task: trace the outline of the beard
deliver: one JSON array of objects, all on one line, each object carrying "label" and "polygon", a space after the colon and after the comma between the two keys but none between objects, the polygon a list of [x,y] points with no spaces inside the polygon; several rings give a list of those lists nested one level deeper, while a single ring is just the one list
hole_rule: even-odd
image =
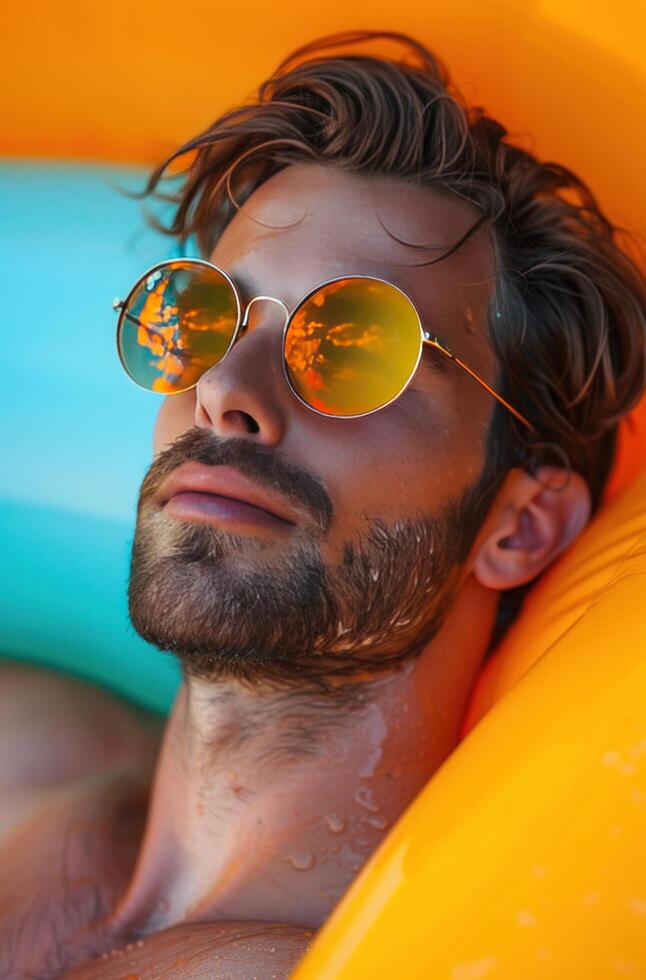
[{"label": "beard", "polygon": [[[328,566],[320,551],[334,513],[326,490],[314,475],[281,459],[279,453],[243,438],[222,439],[197,427],[187,431],[153,462],[140,489],[128,587],[129,614],[133,627],[142,638],[159,649],[177,655],[185,674],[208,680],[232,679],[256,685],[264,681],[286,689],[310,685],[332,692],[335,677],[381,672],[415,658],[438,632],[458,588],[461,569],[487,506],[480,481],[436,514],[419,514],[392,523],[366,517],[366,530],[343,543],[340,562]],[[151,499],[167,474],[188,459],[211,465],[231,464],[259,484],[277,489],[311,514],[311,524],[280,548],[254,535],[238,535],[213,525],[169,520]]]}]

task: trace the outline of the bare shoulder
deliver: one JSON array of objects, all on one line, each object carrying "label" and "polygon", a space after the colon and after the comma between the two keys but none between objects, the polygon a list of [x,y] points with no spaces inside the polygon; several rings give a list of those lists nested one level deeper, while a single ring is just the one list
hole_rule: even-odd
[{"label": "bare shoulder", "polygon": [[286,980],[311,944],[314,934],[314,929],[285,923],[257,921],[203,922],[176,926],[148,936],[144,939],[110,951],[81,965],[64,975],[64,980],[121,980],[125,977],[145,977],[149,980],[183,980],[200,977],[223,980]]},{"label": "bare shoulder", "polygon": [[110,911],[131,875],[144,827],[150,789],[163,721],[138,710],[109,692],[66,674],[16,662],[0,662],[0,868],[0,977],[56,977],[87,949],[86,956],[96,951],[102,917]]},{"label": "bare shoulder", "polygon": [[38,666],[4,659],[0,664],[0,798],[6,801],[11,792],[57,784],[103,770],[124,767],[131,770],[150,770],[154,764],[165,720],[152,712],[137,708],[111,692],[76,677]]}]

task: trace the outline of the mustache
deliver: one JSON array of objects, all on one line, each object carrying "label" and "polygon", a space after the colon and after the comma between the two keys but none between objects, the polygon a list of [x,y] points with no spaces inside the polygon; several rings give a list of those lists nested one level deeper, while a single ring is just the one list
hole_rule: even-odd
[{"label": "mustache", "polygon": [[201,427],[193,426],[181,435],[152,462],[142,482],[139,494],[138,513],[144,503],[157,494],[160,485],[167,476],[184,462],[193,461],[212,466],[229,465],[235,468],[244,476],[265,488],[282,496],[297,507],[304,508],[320,532],[327,533],[333,517],[333,509],[330,497],[321,479],[311,471],[286,460],[279,450],[269,448],[243,437],[222,437]]}]

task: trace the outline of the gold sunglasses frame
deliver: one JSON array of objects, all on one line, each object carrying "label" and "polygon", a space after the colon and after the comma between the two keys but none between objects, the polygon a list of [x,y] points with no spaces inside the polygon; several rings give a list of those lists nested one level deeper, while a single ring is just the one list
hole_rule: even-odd
[{"label": "gold sunglasses frame", "polygon": [[[231,287],[236,300],[237,322],[229,345],[217,364],[221,362],[247,329],[250,309],[255,302],[263,300],[277,303],[285,312],[282,340],[282,361],[284,374],[291,391],[305,407],[323,417],[339,420],[349,420],[367,416],[385,408],[401,396],[410,383],[417,369],[425,345],[435,348],[467,373],[531,432],[537,434],[535,427],[516,409],[475,371],[453,353],[442,339],[424,329],[418,310],[410,297],[397,285],[379,277],[358,275],[339,276],[322,282],[309,291],[291,311],[283,301],[275,297],[260,295],[253,297],[247,304],[243,314],[239,293],[232,279],[223,269],[205,259],[180,257],[159,262],[142,274],[128,293],[125,300],[115,299],[112,308],[119,313],[116,331],[116,345],[120,361],[128,377],[138,386],[148,391],[153,390],[135,380],[126,366],[121,350],[120,338],[124,319],[128,319],[148,329],[146,325],[128,312],[128,305],[132,296],[151,275],[166,267],[181,264],[205,266],[212,269],[225,278]],[[295,388],[289,376],[285,353],[287,331],[294,316],[310,297],[328,285],[351,279],[371,280],[385,284],[401,293],[410,304],[416,315],[420,332],[420,342],[418,354],[411,373],[395,396],[385,403],[370,411],[349,416],[334,415],[320,411],[308,403]],[[182,389],[161,394],[179,394],[198,386],[197,382]]]}]

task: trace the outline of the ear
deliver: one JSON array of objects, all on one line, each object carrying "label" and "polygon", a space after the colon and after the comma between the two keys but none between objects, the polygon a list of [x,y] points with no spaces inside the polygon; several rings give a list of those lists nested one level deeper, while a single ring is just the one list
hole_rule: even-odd
[{"label": "ear", "polygon": [[496,497],[471,553],[470,563],[477,580],[486,587],[497,590],[507,590],[526,583],[538,576],[576,537],[588,522],[591,510],[591,496],[587,484],[580,474],[559,467],[541,466],[533,476],[520,469],[511,469]]}]

